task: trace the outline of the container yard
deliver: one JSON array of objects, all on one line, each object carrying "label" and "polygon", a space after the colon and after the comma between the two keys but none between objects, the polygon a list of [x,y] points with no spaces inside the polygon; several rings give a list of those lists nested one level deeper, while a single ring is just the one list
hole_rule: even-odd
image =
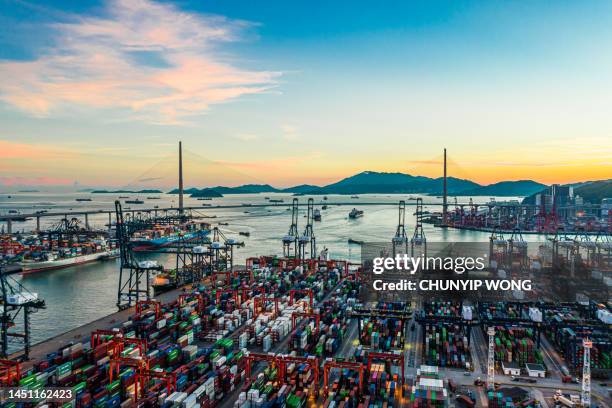
[{"label": "container yard", "polygon": [[[611,406],[606,382],[612,371],[611,306],[595,301],[557,302],[517,299],[515,295],[502,301],[435,299],[420,295],[409,300],[361,298],[364,288],[364,264],[330,257],[327,247],[318,252],[314,228],[313,198],[308,200],[304,233],[298,233],[299,205],[296,197],[288,208],[292,220],[287,234],[278,239],[283,254],[247,256],[243,265],[236,262],[235,251],[245,245],[191,214],[128,217],[120,202],[116,202],[113,247],[120,254],[116,313],[33,346],[29,341],[29,315],[46,307],[43,299],[3,272],[3,345],[9,336],[23,340],[24,349],[0,359],[0,384],[34,391],[58,386],[73,392],[72,400],[62,403],[42,399],[26,402],[2,400],[2,406],[19,408],[61,406],[74,408],[129,407],[231,407],[235,408],[310,407],[378,408],[389,407],[551,407],[569,395],[580,395],[574,406]],[[525,253],[515,241],[503,240],[497,233],[491,240],[491,269],[497,277],[503,269],[514,275],[528,274],[548,264]],[[414,246],[424,253],[428,250],[421,223],[422,203],[419,198]],[[393,241],[395,251],[400,243],[408,250],[402,215],[406,202],[400,204],[400,226]],[[2,246],[15,253],[23,243],[3,239]],[[60,247],[57,236],[44,244]],[[168,256],[172,262],[158,262],[156,255]],[[21,311],[24,322],[16,320]]]}]

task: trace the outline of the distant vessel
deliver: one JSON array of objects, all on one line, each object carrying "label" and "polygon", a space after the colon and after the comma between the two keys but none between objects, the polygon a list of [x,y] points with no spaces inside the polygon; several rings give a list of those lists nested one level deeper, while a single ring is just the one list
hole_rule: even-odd
[{"label": "distant vessel", "polygon": [[144,204],[144,201],[139,199],[134,199],[136,200],[126,200],[125,203],[128,204]]},{"label": "distant vessel", "polygon": [[353,199],[357,199],[360,197],[356,195],[352,195],[351,198]]},{"label": "distant vessel", "polygon": [[159,197],[147,197],[147,199],[152,200],[158,200],[161,198]]},{"label": "distant vessel", "polygon": [[274,203],[282,203],[285,201],[282,199],[270,199],[269,202]]},{"label": "distant vessel", "polygon": [[130,197],[128,196],[119,196],[118,198],[122,199],[126,199]]},{"label": "distant vessel", "polygon": [[351,238],[348,239],[348,244],[363,245],[364,242],[359,240],[355,240]]},{"label": "distant vessel", "polygon": [[79,202],[89,202],[93,200],[90,198],[76,198],[76,201]]},{"label": "distant vessel", "polygon": [[313,213],[314,222],[315,221],[321,221],[321,213],[319,209],[315,209]]},{"label": "distant vessel", "polygon": [[363,216],[364,214],[365,213],[361,210],[357,210],[356,208],[353,208],[349,214],[349,218],[352,219],[356,219]]},{"label": "distant vessel", "polygon": [[250,232],[246,231],[240,231],[239,234],[240,235],[249,237],[250,236]]},{"label": "distant vessel", "polygon": [[119,251],[114,241],[94,240],[85,244],[71,247],[60,248],[56,250],[39,253],[31,253],[30,256],[34,255],[34,258],[24,258],[20,263],[22,270],[22,274],[28,274],[50,270],[60,269],[73,266],[114,258],[119,256]]},{"label": "distant vessel", "polygon": [[327,205],[323,205],[321,209],[324,210],[326,210],[328,208]]},{"label": "distant vessel", "polygon": [[325,197],[324,195],[323,200],[327,200],[328,199],[326,195]]}]

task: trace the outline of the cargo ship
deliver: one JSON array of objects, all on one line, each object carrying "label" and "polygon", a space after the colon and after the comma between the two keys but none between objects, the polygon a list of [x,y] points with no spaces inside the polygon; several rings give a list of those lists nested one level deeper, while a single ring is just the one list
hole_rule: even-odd
[{"label": "cargo ship", "polygon": [[31,250],[25,255],[20,263],[22,274],[28,274],[50,270],[60,269],[83,264],[114,258],[119,256],[119,251],[114,241],[107,241],[103,239],[99,239],[83,244],[74,244],[70,247],[61,247],[57,249],[37,252],[38,251]]},{"label": "cargo ship", "polygon": [[350,211],[349,216],[349,218],[352,219],[356,219],[363,216],[364,214],[365,213],[361,210],[356,210],[358,209],[354,208]]},{"label": "cargo ship", "polygon": [[129,241],[135,251],[155,247],[162,247],[173,243],[181,239],[188,241],[206,237],[210,231],[210,225],[207,223],[198,223],[191,222],[180,225],[165,226],[157,225],[153,228],[135,232]]}]

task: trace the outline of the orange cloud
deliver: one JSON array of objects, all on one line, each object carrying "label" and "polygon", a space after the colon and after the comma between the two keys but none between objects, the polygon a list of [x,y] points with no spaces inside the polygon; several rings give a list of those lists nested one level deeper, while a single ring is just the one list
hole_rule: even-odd
[{"label": "orange cloud", "polygon": [[71,154],[66,151],[43,145],[38,145],[14,142],[6,140],[0,140],[0,159],[47,159],[60,156],[58,155],[65,156]]},{"label": "orange cloud", "polygon": [[224,102],[249,94],[266,92],[274,85],[278,72],[245,70],[225,62],[217,54],[215,47],[218,43],[238,40],[248,23],[178,11],[176,7],[147,0],[110,0],[107,9],[108,17],[75,17],[75,22],[56,24],[57,35],[55,45],[34,61],[0,63],[0,99],[35,116],[46,116],[69,106],[83,106],[97,108],[122,108],[132,113],[132,117],[154,123],[177,123],[192,115],[204,113],[210,105]]},{"label": "orange cloud", "polygon": [[7,186],[59,186],[57,185],[65,186],[70,185],[74,182],[68,179],[42,176],[43,177],[8,177],[2,176],[0,179],[0,185]]}]

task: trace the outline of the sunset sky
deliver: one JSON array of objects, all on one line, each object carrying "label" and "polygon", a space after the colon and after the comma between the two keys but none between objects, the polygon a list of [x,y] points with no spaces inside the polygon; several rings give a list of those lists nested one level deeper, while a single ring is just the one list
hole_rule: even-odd
[{"label": "sunset sky", "polygon": [[448,148],[452,175],[485,184],[503,180],[531,179],[550,184],[612,178],[612,2],[608,1],[364,1],[292,1],[216,0],[194,1],[106,0],[54,1],[0,0],[0,188],[53,185],[118,187],[140,184],[165,186],[174,182],[177,141],[182,140],[186,150],[186,185],[232,185],[259,181],[279,186],[328,183],[364,170],[395,171],[440,177],[442,148]]}]

